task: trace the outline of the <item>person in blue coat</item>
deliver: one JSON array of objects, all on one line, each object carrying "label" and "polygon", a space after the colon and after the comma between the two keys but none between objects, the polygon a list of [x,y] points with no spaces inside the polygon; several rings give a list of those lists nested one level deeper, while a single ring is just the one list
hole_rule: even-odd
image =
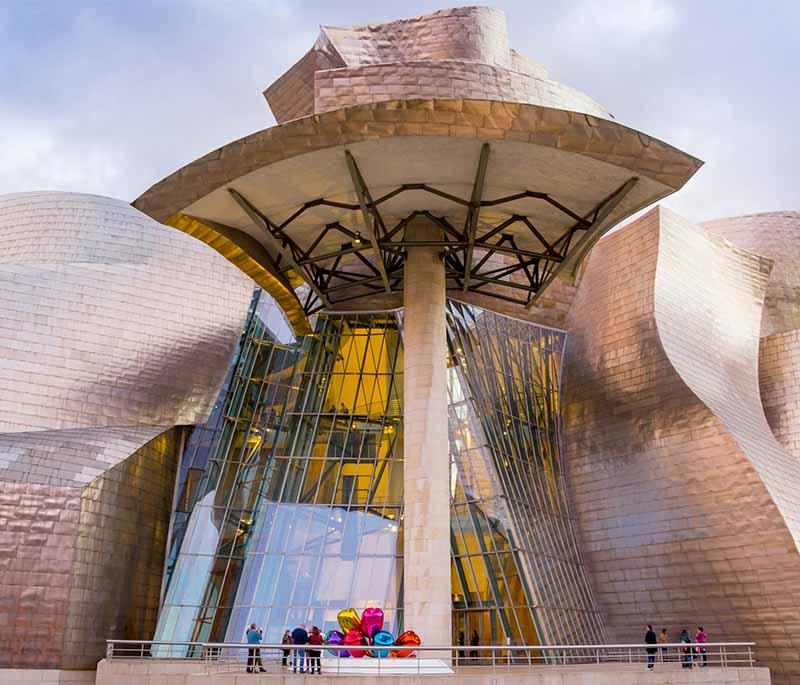
[{"label": "person in blue coat", "polygon": [[[260,648],[256,647],[248,647],[247,673],[255,673],[257,665],[260,672],[265,672],[261,659]],[[257,645],[261,643],[263,632],[257,628],[256,624],[252,623],[246,634],[246,640],[249,645]]]},{"label": "person in blue coat", "polygon": [[293,630],[291,635],[293,648],[293,672],[297,672],[299,664],[300,673],[305,673],[305,648],[298,649],[297,646],[305,646],[308,642],[308,633],[305,624],[302,624]]}]

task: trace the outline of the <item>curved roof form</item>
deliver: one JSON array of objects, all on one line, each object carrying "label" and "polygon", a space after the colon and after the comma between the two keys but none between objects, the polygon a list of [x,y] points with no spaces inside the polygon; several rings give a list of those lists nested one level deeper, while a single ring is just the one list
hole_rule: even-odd
[{"label": "curved roof form", "polygon": [[[486,295],[514,303],[524,312],[558,274],[573,268],[598,237],[617,222],[682,187],[702,162],[656,139],[606,119],[541,106],[474,100],[414,100],[363,105],[312,116],[267,129],[229,144],[184,167],[146,191],[133,205],[156,219],[181,228],[187,216],[205,227],[205,235],[195,234],[212,245],[223,238],[235,244],[280,284],[279,295],[291,298],[286,285],[302,280],[310,287],[301,304],[302,311],[398,306],[401,302],[404,229],[413,220],[433,221],[439,226],[451,291]],[[286,313],[294,320],[301,316],[295,303]],[[263,285],[272,295],[277,291],[267,283]]]},{"label": "curved roof form", "polygon": [[[583,257],[608,229],[633,213],[681,188],[702,162],[648,135],[614,122],[607,110],[584,94],[549,79],[545,68],[509,48],[504,12],[487,7],[461,7],[385,24],[322,28],[314,47],[264,92],[279,124],[227,145],[182,168],[148,190],[133,203],[137,208],[206,242],[242,268],[278,300],[298,333],[308,329],[307,317],[317,311],[379,309],[401,306],[405,257],[412,245],[440,246],[451,298],[551,324],[558,299],[544,294],[559,276],[572,275]],[[416,222],[429,225],[425,242],[411,240]]]},{"label": "curved roof form", "polygon": [[761,326],[761,336],[763,337],[800,328],[800,270],[797,266],[800,262],[800,211],[778,211],[735,217],[731,217],[704,222],[701,226],[710,233],[722,236],[738,247],[766,257],[774,262],[768,282]]},{"label": "curved roof form", "polygon": [[147,446],[164,455],[178,434],[169,432],[173,425],[204,424],[212,410],[238,342],[252,296],[252,283],[239,271],[195,240],[162,226],[121,200],[69,192],[33,192],[0,195],[0,370],[0,481],[56,486],[85,487]]},{"label": "curved roof form", "polygon": [[505,13],[501,10],[487,7],[459,7],[413,18],[380,24],[343,27],[322,27],[315,45],[294,65],[265,90],[264,95],[278,123],[349,106],[402,99],[463,98],[497,100],[556,107],[607,118],[612,117],[604,108],[587,95],[549,78],[544,67],[509,48]]},{"label": "curved roof form", "polygon": [[161,225],[120,200],[84,194],[60,192],[30,192],[0,196],[0,342],[0,434],[129,427],[148,427],[141,444],[173,425],[201,424],[209,417],[240,335],[252,294],[252,283],[230,264],[189,237]]}]

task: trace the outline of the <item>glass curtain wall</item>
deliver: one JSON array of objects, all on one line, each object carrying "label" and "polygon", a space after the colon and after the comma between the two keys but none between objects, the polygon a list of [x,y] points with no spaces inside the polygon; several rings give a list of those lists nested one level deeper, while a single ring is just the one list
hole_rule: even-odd
[{"label": "glass curtain wall", "polygon": [[399,525],[402,514],[402,352],[398,327],[391,313],[357,316],[318,316],[315,333],[304,341],[292,381],[278,443],[273,447],[253,532],[226,639],[240,640],[251,621],[265,627],[265,640],[278,642],[284,629],[306,623],[327,630],[337,626],[337,612],[348,607],[381,606],[384,610],[387,629],[394,630],[401,620],[399,615],[402,563]]},{"label": "glass curtain wall", "polygon": [[241,641],[251,621],[265,628],[265,640],[279,641],[284,628],[305,622],[325,629],[335,627],[337,611],[350,606],[383,606],[390,631],[400,623],[402,571],[401,542],[402,490],[402,348],[396,319],[390,314],[317,317],[314,334],[296,342],[283,335],[274,316],[277,310],[270,298],[261,292],[241,344],[219,419],[196,432],[187,450],[174,520],[165,596],[156,636],[158,640]]},{"label": "glass curtain wall", "polygon": [[[402,344],[400,319],[393,313],[317,316],[313,334],[296,341],[273,299],[259,292],[220,401],[207,425],[195,430],[184,455],[156,640],[241,641],[251,621],[265,628],[265,641],[278,642],[284,629],[304,623],[326,630],[336,626],[336,614],[344,607],[382,606],[389,631],[402,629],[402,437]],[[452,303],[448,304],[451,492],[451,532],[454,641],[468,644],[474,631],[482,642],[527,644],[599,640],[602,631],[588,588],[569,519],[558,455],[558,384],[563,334]]]},{"label": "glass curtain wall", "polygon": [[454,623],[469,634],[474,626],[482,626],[493,638],[503,629],[502,637],[531,644],[535,636],[544,644],[592,644],[604,639],[603,627],[581,558],[567,500],[565,481],[559,453],[559,380],[565,334],[452,302],[448,306],[448,335],[450,351],[450,416],[451,454],[457,475],[453,484],[453,585],[462,601],[454,601]]},{"label": "glass curtain wall", "polygon": [[165,589],[156,635],[159,640],[190,640],[222,639],[238,583],[258,501],[259,490],[265,474],[268,455],[276,441],[297,355],[296,342],[289,326],[276,303],[261,291],[256,291],[245,329],[221,393],[208,422],[194,430],[182,458],[164,585]]}]

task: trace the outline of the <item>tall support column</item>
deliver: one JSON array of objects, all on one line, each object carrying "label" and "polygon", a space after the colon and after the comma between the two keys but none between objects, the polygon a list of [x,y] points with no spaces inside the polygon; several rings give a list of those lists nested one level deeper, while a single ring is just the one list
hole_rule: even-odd
[{"label": "tall support column", "polygon": [[[404,595],[404,627],[418,633],[425,645],[451,644],[450,512],[446,346],[445,270],[439,255],[441,247],[409,247],[404,269]],[[426,221],[406,226],[406,240],[419,241],[441,239],[436,227]]]}]

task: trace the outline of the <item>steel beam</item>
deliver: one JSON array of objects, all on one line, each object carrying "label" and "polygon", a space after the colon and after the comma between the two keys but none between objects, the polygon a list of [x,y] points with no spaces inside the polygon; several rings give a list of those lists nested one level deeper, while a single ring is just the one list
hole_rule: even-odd
[{"label": "steel beam", "polygon": [[381,276],[386,292],[391,294],[392,290],[378,240],[373,229],[370,214],[370,210],[374,213],[376,221],[380,221],[377,210],[373,204],[369,191],[352,154],[349,150],[345,150],[345,155],[348,168],[364,221],[365,232],[371,245],[377,268]]},{"label": "steel beam", "polygon": [[591,248],[612,226],[606,224],[608,218],[613,211],[624,199],[638,182],[638,176],[629,179],[606,198],[595,208],[593,220],[579,241],[564,257],[563,261],[552,270],[530,301],[526,304],[526,308],[532,307],[551,283],[563,271],[576,265]]},{"label": "steel beam", "polygon": [[280,242],[273,234],[271,228],[274,224],[253,205],[238,191],[229,187],[228,191],[230,195],[245,213],[253,224],[260,230],[271,249],[279,253],[305,281],[325,307],[330,307],[330,301],[304,266],[298,264],[291,250]]},{"label": "steel beam", "polygon": [[489,143],[483,143],[481,150],[471,197],[465,232],[467,241],[463,287],[464,293],[469,289],[470,273],[472,265],[478,219],[490,149]]}]

